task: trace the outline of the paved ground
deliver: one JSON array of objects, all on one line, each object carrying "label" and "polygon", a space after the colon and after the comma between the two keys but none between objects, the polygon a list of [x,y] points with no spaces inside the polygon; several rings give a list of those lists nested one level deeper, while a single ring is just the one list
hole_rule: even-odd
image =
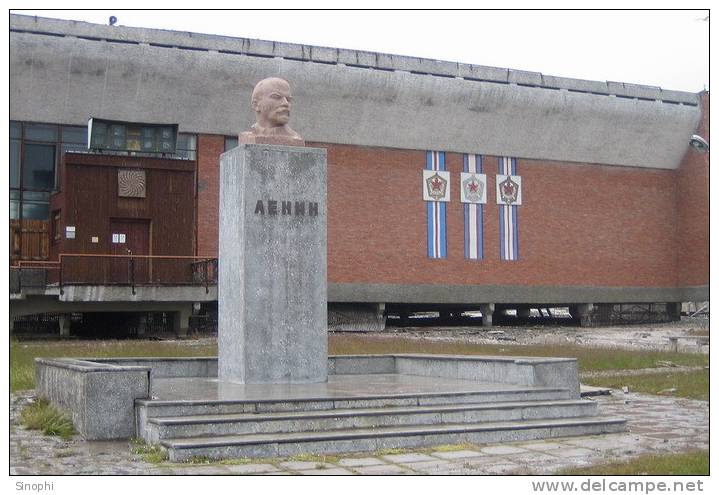
[{"label": "paved ground", "polygon": [[142,475],[147,474],[209,475],[252,474],[283,475],[334,475],[455,474],[470,475],[493,474],[550,474],[567,467],[589,465],[626,459],[648,453],[678,452],[684,450],[709,448],[709,402],[613,391],[613,395],[596,397],[602,415],[628,418],[629,433],[488,445],[465,445],[457,447],[330,457],[259,460],[228,464],[175,464],[169,463],[153,464],[145,462],[132,452],[129,442],[87,442],[77,438],[67,441],[25,429],[17,424],[19,410],[33,398],[32,391],[11,395],[10,473],[15,475],[108,474]]}]

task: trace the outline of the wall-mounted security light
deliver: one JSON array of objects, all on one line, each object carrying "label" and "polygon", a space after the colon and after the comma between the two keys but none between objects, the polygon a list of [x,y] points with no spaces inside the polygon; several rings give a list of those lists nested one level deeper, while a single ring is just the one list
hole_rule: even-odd
[{"label": "wall-mounted security light", "polygon": [[700,136],[698,135],[692,135],[690,139],[690,146],[699,152],[704,153],[709,152],[709,143]]}]

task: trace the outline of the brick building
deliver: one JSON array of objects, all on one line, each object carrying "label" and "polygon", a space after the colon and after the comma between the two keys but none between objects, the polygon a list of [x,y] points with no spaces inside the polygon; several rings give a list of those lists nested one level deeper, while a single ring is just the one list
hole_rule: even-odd
[{"label": "brick building", "polygon": [[[81,129],[89,117],[180,125],[179,152],[193,164],[195,218],[191,233],[196,257],[217,257],[218,240],[219,157],[254,120],[247,101],[256,81],[275,74],[291,82],[296,101],[292,124],[311,145],[328,149],[328,297],[336,316],[382,322],[382,313],[405,316],[412,311],[435,310],[450,315],[475,308],[488,317],[500,310],[565,306],[585,322],[602,321],[622,312],[621,305],[640,306],[660,319],[677,317],[679,302],[708,300],[709,216],[708,156],[688,146],[693,133],[708,139],[708,93],[695,94],[639,85],[560,78],[537,73],[339,49],[12,15],[10,20],[11,222],[50,221],[49,194],[58,186],[53,178],[64,151],[82,149]],[[422,197],[428,176],[448,181],[449,194],[437,201]],[[47,259],[51,255],[18,240],[14,259]],[[481,183],[482,198],[461,202],[465,179],[471,175]]]}]

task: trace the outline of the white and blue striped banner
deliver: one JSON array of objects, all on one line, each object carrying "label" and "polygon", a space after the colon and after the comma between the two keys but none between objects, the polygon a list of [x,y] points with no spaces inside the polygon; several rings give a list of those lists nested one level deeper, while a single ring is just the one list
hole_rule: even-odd
[{"label": "white and blue striped banner", "polygon": [[[427,201],[427,234],[428,258],[442,259],[447,257],[447,232],[446,209],[446,202],[438,201]],[[445,156],[445,152],[431,151],[427,151],[426,156],[426,169],[436,171],[446,171]]]},{"label": "white and blue striped banner", "polygon": [[[500,256],[502,260],[513,261],[519,259],[518,222],[518,206],[509,204],[499,204],[500,242]],[[516,158],[506,157],[499,157],[498,162],[498,175],[511,176],[517,176],[517,167]]]},{"label": "white and blue striped banner", "polygon": [[[483,235],[484,205],[480,203],[464,203],[464,232],[465,258],[472,260],[479,260],[483,259],[483,252],[484,242]],[[464,172],[474,174],[483,174],[483,158],[481,155],[469,154],[464,154]]]}]

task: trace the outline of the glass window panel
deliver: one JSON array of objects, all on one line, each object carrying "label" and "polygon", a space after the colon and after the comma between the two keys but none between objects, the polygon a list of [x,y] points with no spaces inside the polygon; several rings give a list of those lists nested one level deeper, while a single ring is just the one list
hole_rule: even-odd
[{"label": "glass window panel", "polygon": [[41,220],[49,220],[49,203],[37,202],[31,202],[23,201],[22,206],[22,215],[24,219]]},{"label": "glass window panel", "polygon": [[190,160],[195,160],[196,156],[196,152],[191,150],[185,150],[177,149],[176,152],[176,156],[179,158],[184,158]]},{"label": "glass window panel", "polygon": [[10,187],[20,187],[20,140],[10,140]]},{"label": "glass window panel", "polygon": [[236,147],[238,144],[238,137],[225,137],[225,151],[227,151],[231,149]]},{"label": "glass window panel", "polygon": [[24,188],[35,189],[53,189],[55,181],[55,146],[51,145],[29,144],[26,143],[24,148],[25,152],[23,167],[23,184]]},{"label": "glass window panel", "polygon": [[20,139],[22,136],[22,126],[20,122],[15,121],[11,121],[10,124],[10,136],[11,138]]},{"label": "glass window panel", "polygon": [[177,148],[184,150],[196,150],[196,136],[193,134],[185,134],[179,133],[177,141]]},{"label": "glass window panel", "polygon": [[57,141],[57,126],[52,125],[34,124],[25,124],[25,139],[29,140],[54,142]]},{"label": "glass window panel", "polygon": [[87,127],[67,126],[62,127],[62,143],[71,143],[87,145]]},{"label": "glass window panel", "polygon": [[86,145],[82,144],[67,144],[67,143],[61,145],[61,149],[63,153],[67,151],[80,151],[85,152],[88,150],[87,149]]},{"label": "glass window panel", "polygon": [[20,202],[16,200],[11,200],[10,203],[10,219],[18,219],[19,217],[20,206]]},{"label": "glass window panel", "polygon": [[49,202],[50,192],[33,191],[23,191],[23,201],[32,201]]},{"label": "glass window panel", "polygon": [[20,191],[16,190],[10,190],[10,199],[13,200],[19,200],[21,196],[20,193]]}]

